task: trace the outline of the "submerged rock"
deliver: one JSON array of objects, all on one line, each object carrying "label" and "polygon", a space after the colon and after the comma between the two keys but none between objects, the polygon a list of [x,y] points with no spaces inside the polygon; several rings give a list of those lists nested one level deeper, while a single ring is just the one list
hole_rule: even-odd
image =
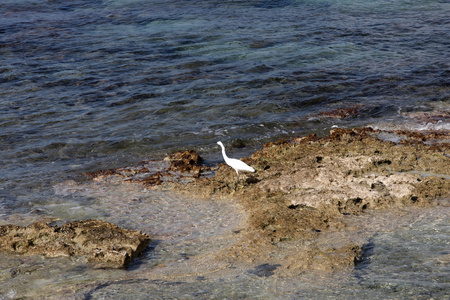
[{"label": "submerged rock", "polygon": [[337,119],[341,119],[346,118],[350,116],[354,116],[358,114],[362,108],[362,106],[360,105],[352,105],[349,107],[344,107],[328,110],[321,112],[316,116],[321,117],[325,117]]},{"label": "submerged rock", "polygon": [[144,161],[136,166],[105,170],[97,170],[99,171],[85,173],[85,175],[91,178],[95,181],[101,181],[110,179],[113,177],[118,177],[128,182],[139,183],[147,187],[155,187],[167,183],[180,181],[185,182],[198,178],[206,172],[210,171],[209,167],[201,165],[203,159],[193,150],[186,150],[177,152],[168,156],[163,160]]},{"label": "submerged rock", "polygon": [[150,240],[149,236],[140,232],[121,228],[118,226],[104,221],[96,220],[86,220],[84,221],[74,221],[61,226],[51,225],[46,222],[37,222],[25,227],[13,225],[8,225],[0,226],[0,251],[8,253],[13,253],[25,255],[42,255],[48,257],[71,256],[77,256],[88,255],[88,261],[92,263],[97,267],[103,267],[118,268],[125,267],[146,248]]}]

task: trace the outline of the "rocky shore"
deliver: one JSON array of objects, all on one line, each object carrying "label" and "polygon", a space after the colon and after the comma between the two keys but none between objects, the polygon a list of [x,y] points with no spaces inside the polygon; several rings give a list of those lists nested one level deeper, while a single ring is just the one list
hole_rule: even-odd
[{"label": "rocky shore", "polygon": [[[112,181],[117,183],[139,185],[145,188],[166,190],[196,199],[222,198],[228,201],[233,201],[243,207],[248,218],[246,227],[236,232],[236,241],[214,254],[216,260],[232,263],[241,262],[259,266],[272,275],[289,276],[312,270],[330,272],[355,266],[364,254],[365,248],[364,242],[354,237],[359,227],[368,225],[358,222],[356,216],[376,211],[388,211],[409,207],[448,206],[450,197],[450,138],[448,133],[431,132],[426,134],[417,132],[376,130],[371,128],[335,129],[326,137],[312,135],[265,144],[262,149],[242,160],[256,169],[256,173],[245,173],[237,182],[234,169],[223,163],[216,167],[202,165],[202,157],[192,150],[178,152],[160,161],[145,161],[135,166],[96,171],[86,175],[97,183]],[[115,225],[100,221],[89,220],[68,223],[61,226],[40,222],[24,227],[10,225],[0,226],[0,247],[3,252],[32,255],[59,256],[86,255],[93,264],[98,266],[119,267],[125,266],[146,247],[150,239],[146,234],[120,228]]]},{"label": "rocky shore", "polygon": [[[275,272],[293,274],[313,269],[327,272],[355,265],[359,260],[364,250],[364,245],[350,238],[355,226],[347,226],[354,216],[369,212],[413,206],[422,207],[449,204],[450,190],[450,157],[449,135],[445,133],[433,133],[425,134],[417,132],[375,130],[371,128],[355,129],[334,129],[325,138],[312,135],[266,144],[263,149],[242,160],[256,169],[256,173],[248,173],[237,183],[234,169],[224,164],[212,169],[215,173],[214,177],[202,175],[211,172],[211,167],[203,166],[200,157],[194,151],[184,151],[168,157],[162,162],[144,162],[137,166],[97,172],[89,174],[96,181],[109,180],[113,177],[118,177],[125,182],[137,183],[153,189],[167,189],[196,198],[220,197],[238,202],[244,207],[249,217],[248,226],[233,246],[217,254],[217,258],[233,261],[240,260],[257,264],[261,263],[278,266]],[[327,243],[325,239],[334,233],[347,231],[347,239]],[[160,169],[156,172],[149,172],[151,166],[159,163]]]}]

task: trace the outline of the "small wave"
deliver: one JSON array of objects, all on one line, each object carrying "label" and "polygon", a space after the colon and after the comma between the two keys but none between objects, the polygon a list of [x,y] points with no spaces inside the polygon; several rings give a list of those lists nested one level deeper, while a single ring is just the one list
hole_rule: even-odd
[{"label": "small wave", "polygon": [[450,123],[439,121],[436,123],[432,123],[430,122],[426,123],[404,122],[396,122],[394,121],[390,123],[384,123],[374,124],[370,125],[373,129],[389,131],[394,130],[419,131],[420,132],[450,132]]}]

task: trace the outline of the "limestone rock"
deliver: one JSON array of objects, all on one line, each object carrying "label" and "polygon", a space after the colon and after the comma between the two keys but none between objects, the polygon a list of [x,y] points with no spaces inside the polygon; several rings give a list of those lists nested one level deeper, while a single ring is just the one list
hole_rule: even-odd
[{"label": "limestone rock", "polygon": [[0,251],[25,255],[42,255],[47,257],[70,256],[78,256],[87,255],[89,261],[96,266],[117,268],[124,267],[129,263],[146,248],[150,240],[149,236],[140,232],[121,228],[118,226],[104,221],[96,220],[87,220],[83,221],[74,221],[61,226],[54,226],[44,222],[37,222],[25,227],[13,225],[8,225],[0,226]]}]

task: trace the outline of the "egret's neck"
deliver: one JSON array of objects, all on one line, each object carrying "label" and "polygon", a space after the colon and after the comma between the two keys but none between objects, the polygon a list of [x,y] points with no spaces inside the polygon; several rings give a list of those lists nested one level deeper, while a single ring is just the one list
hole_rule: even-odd
[{"label": "egret's neck", "polygon": [[222,150],[222,154],[225,160],[225,162],[228,158],[226,154],[224,146],[221,145]]}]

